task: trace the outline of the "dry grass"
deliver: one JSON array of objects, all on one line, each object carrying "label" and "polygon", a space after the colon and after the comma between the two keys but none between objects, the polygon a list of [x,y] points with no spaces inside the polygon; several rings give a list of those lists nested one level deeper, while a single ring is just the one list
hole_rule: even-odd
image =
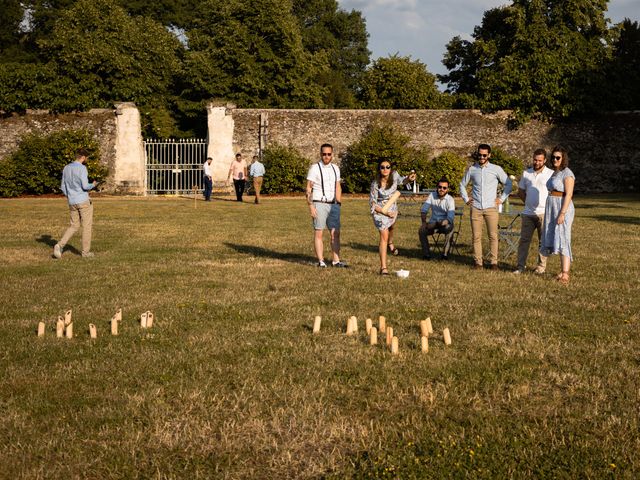
[{"label": "dry grass", "polygon": [[[548,276],[471,271],[468,218],[463,219],[462,255],[446,263],[420,261],[416,216],[402,216],[396,243],[402,256],[390,259],[390,268],[411,270],[409,280],[378,277],[377,238],[364,199],[347,199],[343,208],[343,255],[353,268],[321,271],[313,266],[310,220],[301,199],[266,199],[262,206],[217,200],[210,204],[177,198],[100,198],[95,201],[94,259],[87,261],[68,251],[59,262],[50,258],[51,245],[62,233],[67,215],[63,199],[2,200],[0,303],[0,406],[0,477],[7,478],[478,478],[527,477],[638,478],[640,471],[638,354],[640,301],[637,291],[640,256],[640,198],[608,196],[577,199],[572,285],[562,288],[551,279],[559,267],[557,258],[551,258]],[[370,348],[363,332],[365,318],[385,314],[400,340],[400,355],[394,358],[382,347]],[[71,341],[54,339],[54,318],[72,306],[77,337]],[[428,356],[419,353],[419,320],[431,315],[436,330]],[[108,321],[118,306],[125,312],[120,337],[108,336]],[[136,317],[148,308],[156,314],[156,327],[145,333],[136,325]],[[360,318],[360,335],[347,338],[343,333],[348,315]],[[445,349],[440,337],[443,326],[451,328],[454,345]],[[323,315],[321,335],[311,335],[313,315]],[[38,340],[34,330],[41,319],[48,323],[47,337]],[[98,326],[99,339],[91,342],[86,331],[91,321]]]}]

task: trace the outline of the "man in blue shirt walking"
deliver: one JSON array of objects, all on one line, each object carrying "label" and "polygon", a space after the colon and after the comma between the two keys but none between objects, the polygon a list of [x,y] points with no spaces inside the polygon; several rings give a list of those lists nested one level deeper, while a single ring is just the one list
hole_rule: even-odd
[{"label": "man in blue shirt walking", "polygon": [[[470,205],[471,211],[471,224],[473,243],[474,268],[483,269],[482,234],[482,222],[486,224],[490,245],[490,268],[498,271],[498,221],[499,217],[498,208],[508,197],[512,188],[512,183],[502,168],[489,162],[491,155],[491,147],[487,144],[479,144],[476,155],[476,162],[465,171],[460,186],[461,197],[466,204]],[[470,180],[472,184],[471,198],[469,198],[466,188]],[[497,188],[499,183],[504,186],[502,195],[498,197]]]},{"label": "man in blue shirt walking", "polygon": [[251,165],[249,173],[253,179],[253,183],[255,194],[255,198],[254,203],[259,205],[261,196],[260,198],[261,187],[263,182],[263,178],[266,172],[265,169],[264,164],[259,161],[259,158],[256,154],[253,158],[253,162]]},{"label": "man in blue shirt walking", "polygon": [[67,198],[70,212],[70,225],[65,232],[62,238],[54,247],[53,254],[55,258],[60,259],[65,245],[82,225],[82,258],[89,258],[95,255],[90,251],[92,230],[93,206],[89,197],[88,192],[96,186],[97,182],[88,183],[88,172],[85,165],[89,153],[84,149],[79,149],[75,156],[75,161],[65,166],[63,172],[61,184],[61,189]]}]

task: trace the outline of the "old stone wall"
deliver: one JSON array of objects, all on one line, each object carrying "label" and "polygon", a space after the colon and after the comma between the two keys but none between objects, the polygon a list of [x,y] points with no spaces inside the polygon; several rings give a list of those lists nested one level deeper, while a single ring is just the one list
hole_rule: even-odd
[{"label": "old stone wall", "polygon": [[100,162],[109,168],[109,177],[102,187],[103,191],[114,193],[127,193],[140,194],[144,193],[144,154],[140,129],[139,113],[134,104],[118,104],[115,109],[94,109],[87,112],[60,114],[52,114],[46,111],[29,112],[23,115],[13,115],[0,119],[0,162],[17,150],[20,142],[26,135],[33,134],[44,136],[61,130],[84,129],[90,131],[99,142],[101,155]]},{"label": "old stone wall", "polygon": [[[640,184],[640,113],[614,113],[556,124],[532,121],[517,129],[509,128],[508,111],[488,115],[474,110],[310,110],[234,109],[230,112],[233,119],[232,142],[234,152],[241,151],[248,159],[259,150],[260,115],[265,113],[268,119],[267,144],[277,143],[296,147],[301,153],[314,162],[318,159],[319,146],[325,142],[333,143],[338,158],[343,157],[347,147],[358,140],[369,125],[376,122],[389,122],[401,132],[409,136],[413,145],[428,147],[435,156],[447,150],[466,155],[473,151],[478,143],[487,142],[521,158],[527,163],[535,149],[540,147],[550,149],[559,143],[570,151],[570,167],[577,175],[576,189],[580,192],[605,192],[638,191]],[[216,135],[216,126],[210,124],[210,137]],[[230,135],[227,120],[225,136]]]}]

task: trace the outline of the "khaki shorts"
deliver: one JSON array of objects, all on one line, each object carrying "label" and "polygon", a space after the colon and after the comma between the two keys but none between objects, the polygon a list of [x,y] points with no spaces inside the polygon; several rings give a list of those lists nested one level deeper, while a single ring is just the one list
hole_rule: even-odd
[{"label": "khaki shorts", "polygon": [[334,204],[318,202],[314,202],[317,214],[316,218],[313,219],[313,226],[315,230],[323,230],[327,228],[331,230],[340,230],[340,204]]}]

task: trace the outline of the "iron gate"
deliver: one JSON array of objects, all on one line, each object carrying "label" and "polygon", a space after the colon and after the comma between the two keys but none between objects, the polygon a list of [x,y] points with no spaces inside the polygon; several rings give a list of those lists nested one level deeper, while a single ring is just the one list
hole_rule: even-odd
[{"label": "iron gate", "polygon": [[147,139],[144,141],[146,164],[146,188],[147,194],[182,194],[193,192],[194,185],[200,193],[203,189],[202,166],[206,159],[207,153],[207,139]]}]

